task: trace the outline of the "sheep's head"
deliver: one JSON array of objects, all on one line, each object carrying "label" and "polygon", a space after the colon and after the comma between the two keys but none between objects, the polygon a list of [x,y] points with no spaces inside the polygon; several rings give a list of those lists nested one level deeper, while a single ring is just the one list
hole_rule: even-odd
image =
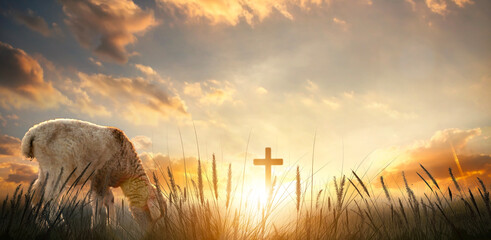
[{"label": "sheep's head", "polygon": [[155,222],[161,218],[162,209],[160,208],[159,199],[159,194],[155,188],[151,185],[147,179],[141,178],[135,179],[130,179],[121,184],[121,187],[125,196],[127,197],[130,203],[130,209],[134,218],[142,228],[147,229],[151,227]]},{"label": "sheep's head", "polygon": [[154,187],[150,185],[148,187],[149,195],[147,200],[147,204],[150,214],[150,216],[153,222],[155,222],[162,217],[163,211],[161,204],[159,201],[162,198],[160,194],[155,187]]}]

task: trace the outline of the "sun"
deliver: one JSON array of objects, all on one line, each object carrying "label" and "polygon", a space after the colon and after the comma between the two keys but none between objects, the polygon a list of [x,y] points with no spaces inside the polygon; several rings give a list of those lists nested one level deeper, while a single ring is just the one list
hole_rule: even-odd
[{"label": "sun", "polygon": [[257,179],[253,180],[248,184],[246,189],[244,189],[244,199],[246,199],[249,203],[256,204],[254,205],[259,204],[263,206],[267,203],[269,194],[266,190],[264,180],[262,179]]}]

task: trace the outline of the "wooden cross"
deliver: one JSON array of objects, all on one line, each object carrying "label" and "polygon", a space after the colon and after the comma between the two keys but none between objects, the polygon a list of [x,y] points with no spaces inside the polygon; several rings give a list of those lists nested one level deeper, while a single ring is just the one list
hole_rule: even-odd
[{"label": "wooden cross", "polygon": [[283,159],[271,159],[271,148],[267,147],[266,149],[265,147],[265,159],[254,159],[254,165],[265,165],[265,173],[266,177],[265,179],[266,189],[269,191],[271,188],[271,166],[274,165],[283,165]]}]

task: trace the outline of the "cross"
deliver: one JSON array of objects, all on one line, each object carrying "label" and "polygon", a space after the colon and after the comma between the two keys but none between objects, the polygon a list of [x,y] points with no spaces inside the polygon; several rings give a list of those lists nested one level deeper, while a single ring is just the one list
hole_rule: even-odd
[{"label": "cross", "polygon": [[266,177],[265,179],[266,187],[269,191],[271,188],[271,166],[274,165],[283,165],[283,159],[271,159],[271,148],[267,147],[266,149],[265,147],[265,159],[254,159],[254,165],[265,165],[265,173]]}]

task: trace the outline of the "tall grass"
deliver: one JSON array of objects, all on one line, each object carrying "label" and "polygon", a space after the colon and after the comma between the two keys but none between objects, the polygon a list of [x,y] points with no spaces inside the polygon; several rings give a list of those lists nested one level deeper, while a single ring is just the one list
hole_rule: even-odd
[{"label": "tall grass", "polygon": [[[206,174],[207,168],[198,163],[197,174],[190,178],[193,185],[189,187],[189,193],[176,183],[172,169],[168,167],[166,173],[161,171],[153,174],[153,180],[156,187],[163,195],[159,200],[162,217],[149,232],[143,232],[133,220],[126,204],[123,200],[117,209],[117,219],[110,221],[101,221],[94,224],[90,203],[90,195],[83,189],[91,173],[86,173],[82,176],[70,176],[78,185],[65,186],[68,180],[56,179],[66,190],[51,199],[42,199],[37,203],[33,202],[37,191],[44,191],[42,187],[34,191],[31,184],[24,189],[20,184],[15,191],[0,202],[0,239],[143,239],[411,239],[491,239],[491,203],[488,189],[481,179],[477,178],[477,185],[463,191],[450,171],[451,185],[446,186],[434,179],[430,172],[423,168],[426,174],[437,189],[446,187],[448,192],[437,191],[420,175],[427,184],[427,191],[420,196],[416,195],[402,172],[404,187],[400,193],[389,188],[383,177],[380,177],[380,191],[373,191],[371,183],[353,171],[351,176],[334,177],[332,182],[316,190],[316,195],[309,201],[315,201],[315,207],[303,207],[311,175],[302,181],[301,173],[298,165],[293,178],[284,177],[274,181],[275,188],[270,192],[266,202],[255,202],[249,198],[244,198],[244,204],[234,204],[233,200],[240,191],[234,191],[241,183],[232,179],[232,165],[227,165],[226,186],[218,185],[219,174],[214,157],[211,170],[213,177],[209,183],[209,189],[205,188],[202,175]],[[292,196],[288,192],[278,191],[292,184]]]}]

